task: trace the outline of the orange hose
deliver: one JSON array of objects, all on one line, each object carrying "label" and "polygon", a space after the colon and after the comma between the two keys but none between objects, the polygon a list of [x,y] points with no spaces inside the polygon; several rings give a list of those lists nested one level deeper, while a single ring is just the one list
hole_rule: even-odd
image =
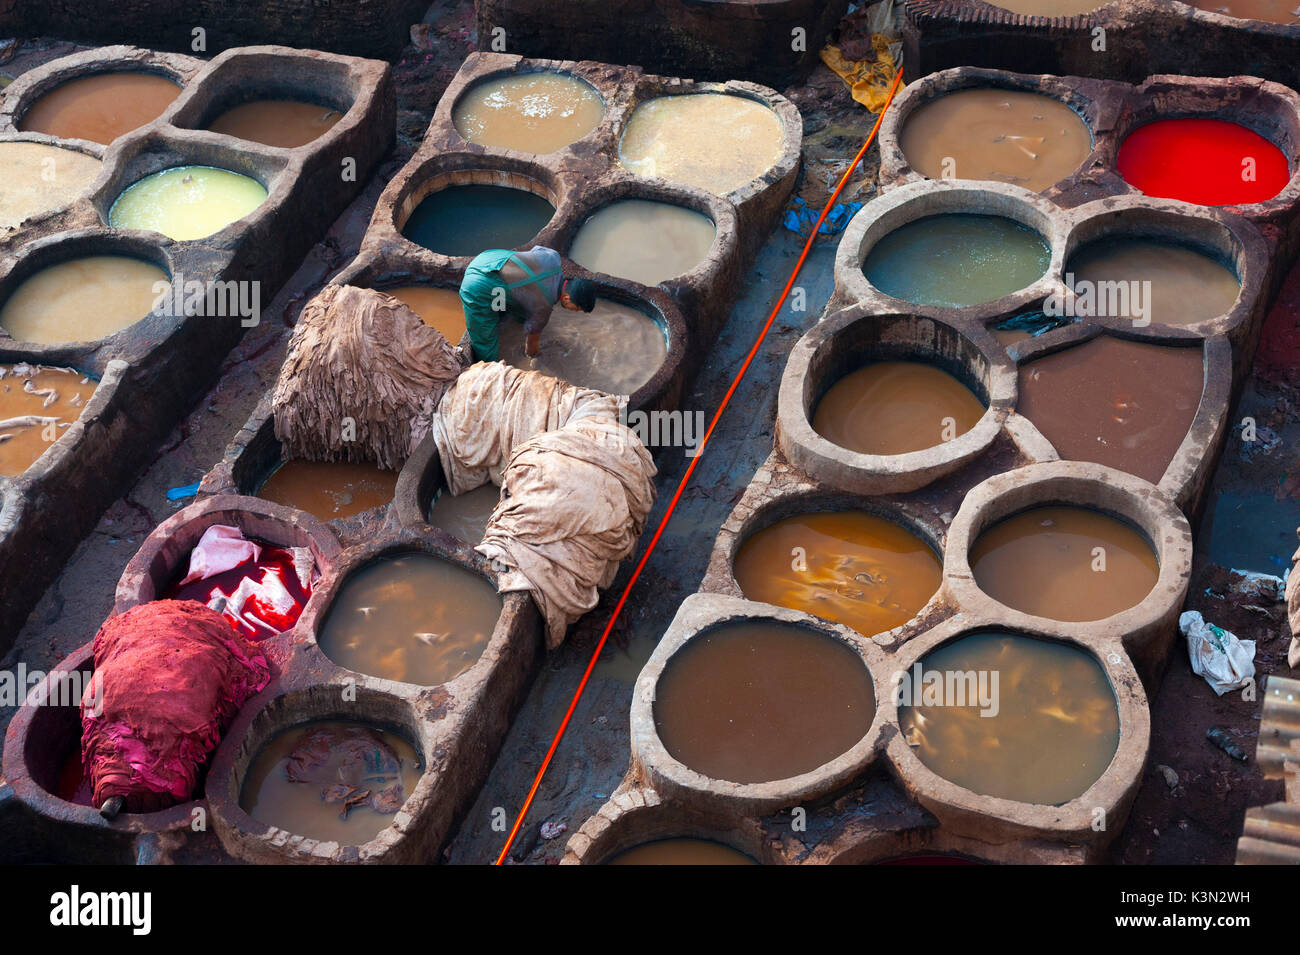
[{"label": "orange hose", "polygon": [[700,444],[678,485],[665,513],[627,583],[602,633],[570,704],[549,748],[503,847],[494,864],[502,866],[520,830],[607,640],[625,604],[632,589],[653,552],[707,446],[713,431],[756,356],[780,310],[790,293],[815,240],[819,229],[857,166],[874,140],[901,81],[901,67],[895,76],[888,95],[868,137],[841,178],[814,226],[790,276],[779,298],[712,418]]}]

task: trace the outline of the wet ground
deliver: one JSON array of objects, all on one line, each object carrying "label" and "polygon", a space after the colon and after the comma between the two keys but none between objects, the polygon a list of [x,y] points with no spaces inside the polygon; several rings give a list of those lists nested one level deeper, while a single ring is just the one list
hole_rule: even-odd
[{"label": "wet ground", "polygon": [[[378,194],[418,141],[442,92],[473,40],[472,3],[436,4],[395,69],[399,92],[399,142],[394,154],[263,314],[262,323],[224,360],[221,381],[174,431],[128,494],[113,504],[43,597],[0,667],[47,668],[89,639],[110,610],[116,580],[146,533],[185,503],[167,501],[166,490],[195,482],[211,467],[276,376],[293,321],[304,302],[354,255]],[[802,273],[806,311],[783,311],[734,399],[607,646],[515,847],[517,860],[535,865],[559,861],[565,841],[617,786],[627,766],[631,684],[681,601],[699,585],[716,531],[771,447],[777,384],[791,346],[816,319],[831,290],[834,239],[820,241]],[[1300,275],[1297,269],[1266,327],[1260,361],[1232,420],[1254,417],[1262,440],[1244,445],[1237,434],[1228,442],[1198,536],[1197,570],[1189,606],[1242,637],[1259,640],[1256,664],[1261,673],[1284,672],[1287,639],[1281,605],[1258,608],[1221,593],[1224,566],[1281,574],[1289,563],[1300,515],[1300,428],[1294,409],[1300,395]],[[1126,863],[1232,863],[1245,808],[1281,799],[1281,783],[1262,781],[1252,763],[1237,763],[1205,739],[1205,729],[1221,725],[1252,754],[1260,703],[1216,695],[1191,670],[1180,640],[1153,701],[1154,740],[1148,770],[1128,825],[1115,841],[1109,859]],[[495,858],[505,838],[491,823],[499,806],[512,821],[565,710],[620,589],[622,580],[546,661],[482,792],[444,855],[452,863],[483,863]],[[793,267],[803,239],[779,228],[766,244],[685,405],[708,416],[716,408]],[[830,71],[820,66],[807,83],[787,92],[805,115],[805,172],[798,191],[811,206],[822,203],[873,122]],[[0,42],[0,82],[78,47],[53,41]],[[659,501],[648,526],[655,527],[688,460],[675,453],[660,458]],[[874,193],[875,150],[871,151],[843,198],[863,202]],[[183,861],[219,861],[217,847],[196,844]],[[563,823],[568,831],[549,842],[537,834],[541,822]],[[1,729],[13,710],[0,710]]]}]

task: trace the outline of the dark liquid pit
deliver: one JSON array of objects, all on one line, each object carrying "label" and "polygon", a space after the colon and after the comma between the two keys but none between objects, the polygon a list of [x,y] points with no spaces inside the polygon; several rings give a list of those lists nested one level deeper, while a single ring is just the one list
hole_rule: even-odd
[{"label": "dark liquid pit", "polygon": [[706,840],[689,838],[678,838],[661,840],[640,845],[619,853],[607,861],[606,865],[633,865],[668,866],[685,865],[698,866],[721,865],[756,865],[755,860],[740,852],[722,844]]},{"label": "dark liquid pit", "polygon": [[449,186],[429,195],[415,208],[403,229],[403,236],[434,252],[450,256],[473,257],[486,250],[524,247],[542,230],[554,215],[556,209],[545,199],[525,190],[485,185]]}]

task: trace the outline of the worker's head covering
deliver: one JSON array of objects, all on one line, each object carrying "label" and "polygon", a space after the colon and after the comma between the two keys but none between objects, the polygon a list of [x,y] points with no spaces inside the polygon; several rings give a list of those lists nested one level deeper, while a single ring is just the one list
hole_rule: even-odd
[{"label": "worker's head covering", "polygon": [[571,278],[564,283],[563,293],[568,295],[571,300],[585,312],[591,312],[594,308],[596,301],[596,287],[591,281],[579,278]]}]

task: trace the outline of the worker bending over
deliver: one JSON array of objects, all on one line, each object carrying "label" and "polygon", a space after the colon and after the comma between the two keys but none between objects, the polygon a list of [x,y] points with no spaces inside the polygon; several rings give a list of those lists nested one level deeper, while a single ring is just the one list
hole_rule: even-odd
[{"label": "worker bending over", "polygon": [[560,253],[543,246],[535,246],[528,251],[488,250],[475,257],[468,266],[459,291],[475,361],[496,361],[499,357],[498,323],[508,316],[523,323],[525,331],[525,354],[536,358],[540,349],[540,335],[557,303],[568,310],[591,312],[596,302],[595,285],[586,279],[564,277]]}]

